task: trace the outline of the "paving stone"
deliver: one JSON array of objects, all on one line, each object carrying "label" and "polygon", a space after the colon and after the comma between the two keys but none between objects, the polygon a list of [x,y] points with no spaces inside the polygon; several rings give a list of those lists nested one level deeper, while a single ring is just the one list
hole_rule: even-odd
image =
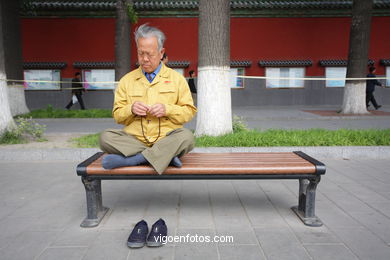
[{"label": "paving stone", "polygon": [[303,225],[290,225],[294,233],[302,244],[314,244],[312,243],[321,244],[332,244],[341,243],[340,239],[338,237],[334,235],[332,231],[327,228],[326,226],[316,227],[311,227]]},{"label": "paving stone", "polygon": [[[0,202],[0,209],[1,207],[0,216],[0,221],[5,218],[11,214],[17,209],[21,207],[25,202],[24,201],[16,202],[6,201],[8,202],[2,201],[4,202]],[[6,196],[1,196],[4,197]]]},{"label": "paving stone", "polygon": [[374,190],[372,190],[366,186],[360,185],[345,185],[344,188],[347,191],[351,193],[359,199],[364,202],[370,204],[368,203],[379,202],[390,202],[390,200],[387,198],[381,195],[377,192]]},{"label": "paving stone", "polygon": [[181,216],[202,215],[211,215],[212,211],[211,204],[210,206],[209,198],[200,197],[198,196],[199,197],[187,198],[181,198],[180,203],[179,213]]},{"label": "paving stone", "polygon": [[316,214],[328,228],[341,227],[358,227],[361,225],[345,211],[336,205],[331,201],[327,200],[323,200],[321,203],[316,205]]},{"label": "paving stone", "polygon": [[33,259],[36,257],[44,250],[57,234],[54,232],[35,232],[25,231],[11,241],[7,246],[0,250],[0,254],[2,259],[16,259],[20,260],[25,259]]},{"label": "paving stone", "polygon": [[390,178],[388,172],[388,170],[390,166],[390,164],[388,160],[383,160],[374,159],[370,160],[366,161],[368,162],[364,162],[367,166],[371,170],[366,172],[374,173],[377,177],[378,175],[378,179],[384,182],[389,184],[390,182]]},{"label": "paving stone", "polygon": [[390,218],[376,211],[372,210],[371,212],[352,212],[351,215],[352,216],[359,222],[373,233],[385,241],[385,242],[390,244]]},{"label": "paving stone", "polygon": [[79,246],[84,247],[90,246],[93,242],[98,236],[99,235],[98,230],[97,228],[82,228],[78,226],[72,226],[61,232],[60,232],[56,238],[50,245],[52,247],[71,246],[75,247]]},{"label": "paving stone", "polygon": [[255,228],[255,232],[258,239],[267,259],[271,260],[275,259],[276,260],[295,260],[293,259],[299,260],[310,259],[310,257],[307,253],[305,249],[302,245],[288,228]]},{"label": "paving stone", "polygon": [[181,236],[188,236],[186,235],[193,236],[197,236],[195,235],[202,236],[212,236],[216,235],[216,233],[215,229],[209,229],[191,228],[177,228],[176,235]]},{"label": "paving stone", "polygon": [[52,248],[48,248],[36,259],[39,260],[46,260],[59,259],[76,260],[81,259],[85,254],[88,248],[84,247],[50,247]]},{"label": "paving stone", "polygon": [[368,229],[360,227],[353,228],[332,228],[332,231],[335,232],[345,244],[347,247],[351,249],[353,253],[357,255],[359,259],[367,259],[384,260],[388,260],[390,255],[390,247],[386,243],[376,236],[371,233]]},{"label": "paving stone", "polygon": [[180,216],[195,215],[193,214],[200,215],[204,215],[211,214],[211,208],[208,187],[206,182],[193,181],[193,186],[190,181],[184,181],[183,184],[182,191],[180,197]]},{"label": "paving stone", "polygon": [[148,260],[152,259],[165,260],[169,260],[174,258],[174,252],[175,248],[173,246],[163,245],[164,246],[154,248],[146,247],[146,246],[140,249],[130,249],[129,254],[127,259],[130,260]]},{"label": "paving stone", "polygon": [[252,229],[251,224],[246,216],[231,216],[215,215],[214,218],[215,227],[218,229],[227,229],[231,228],[233,229],[250,230]]},{"label": "paving stone", "polygon": [[352,253],[349,249],[342,244],[307,244],[303,246],[307,249],[307,250],[310,255],[316,260],[335,260],[333,259],[342,260],[358,260],[357,256]]},{"label": "paving stone", "polygon": [[215,260],[220,259],[218,253],[217,245],[215,244],[203,244],[201,245],[197,243],[193,244],[182,244],[175,246],[175,250],[174,259],[187,260],[205,260],[203,259],[211,260]]},{"label": "paving stone", "polygon": [[178,210],[179,206],[179,202],[181,187],[181,181],[172,181],[171,183],[167,182],[160,182],[156,190],[153,191],[151,199],[146,211],[146,215],[156,215],[160,214],[165,215],[177,215]]},{"label": "paving stone", "polygon": [[257,182],[247,182],[242,181],[238,182],[234,182],[234,186],[247,215],[252,226],[259,227],[283,226],[287,225],[284,220],[277,211],[267,196],[260,188]]},{"label": "paving stone", "polygon": [[368,180],[369,182],[373,179],[374,179],[388,183],[390,182],[390,180],[389,176],[386,171],[383,171],[383,169],[389,168],[390,164],[387,162],[381,162],[377,160],[370,160],[366,162],[364,162],[354,159],[354,163],[351,167],[357,172],[358,172],[363,175],[372,177]]},{"label": "paving stone", "polygon": [[120,230],[122,231],[100,231],[98,236],[91,246],[89,246],[87,251],[82,260],[92,259],[90,260],[105,259],[109,260],[113,259],[118,260],[124,259],[122,260],[126,260],[131,250],[127,246],[127,240],[129,235],[129,231]]},{"label": "paving stone", "polygon": [[[266,180],[268,181],[257,181],[258,183],[269,199],[274,207],[277,209],[281,208],[282,209],[289,208],[293,206],[297,205],[298,201],[297,196],[298,191],[294,193],[287,189],[285,185],[279,181],[273,181],[275,180],[270,181]],[[298,182],[295,179],[294,182]]]},{"label": "paving stone", "polygon": [[[227,244],[242,245],[258,245],[258,242],[255,234],[253,230],[249,230],[234,228],[230,228],[232,229],[217,229],[216,234],[216,235],[225,237],[222,239],[230,239],[228,240],[233,239],[233,243],[229,243]],[[222,244],[224,243],[219,243]]]},{"label": "paving stone", "polygon": [[229,260],[241,259],[250,260],[259,260],[266,259],[263,252],[262,251],[258,245],[219,245],[218,247],[219,249],[220,259]]},{"label": "paving stone", "polygon": [[373,190],[380,194],[381,195],[388,199],[390,199],[388,195],[387,197],[386,195],[390,189],[390,183],[377,180],[372,180],[369,182],[365,183],[365,184],[368,188]]},{"label": "paving stone", "polygon": [[344,162],[342,161],[338,161],[334,160],[329,164],[325,164],[327,168],[326,171],[326,178],[323,178],[323,180],[321,180],[320,185],[325,181],[331,180],[334,184],[341,185],[353,183],[355,183],[357,182],[348,177],[344,175],[343,175],[338,166],[339,165]]},{"label": "paving stone", "polygon": [[196,214],[194,213],[193,215],[187,214],[180,214],[179,219],[179,228],[207,228],[205,229],[215,228],[214,220],[210,212],[205,212],[207,213],[199,212],[202,214]]},{"label": "paving stone", "polygon": [[337,205],[341,208],[346,211],[366,211],[366,212],[371,210],[368,204],[362,201],[352,194],[348,192],[344,191],[343,192],[335,193],[326,193],[325,195]]},{"label": "paving stone", "polygon": [[[128,228],[132,227],[138,222],[143,219],[144,215],[142,211],[136,212],[135,211],[128,208],[122,208],[117,205],[117,206],[110,210],[106,215],[103,220],[101,224],[101,228],[106,229],[115,229]],[[80,219],[81,223],[82,219]]]},{"label": "paving stone", "polygon": [[[373,207],[376,210],[389,218],[390,218],[390,202],[386,203],[372,203],[370,204],[372,208]],[[389,194],[390,196],[390,193]]]},{"label": "paving stone", "polygon": [[208,183],[213,215],[237,216],[239,215],[244,216],[245,214],[243,208],[235,191],[231,183],[227,181],[215,182],[216,181]]},{"label": "paving stone", "polygon": [[14,240],[30,227],[32,220],[32,218],[16,218],[6,217],[0,221],[0,249],[7,247],[8,245],[13,243]]}]

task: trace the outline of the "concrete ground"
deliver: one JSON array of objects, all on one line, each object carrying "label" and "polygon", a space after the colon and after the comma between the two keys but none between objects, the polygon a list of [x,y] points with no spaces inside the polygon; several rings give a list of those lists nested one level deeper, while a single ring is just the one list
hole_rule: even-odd
[{"label": "concrete ground", "polygon": [[[99,227],[86,229],[78,226],[86,215],[84,188],[75,172],[76,162],[0,162],[1,175],[0,190],[1,197],[0,226],[0,259],[200,259],[332,259],[390,259],[390,160],[324,160],[328,170],[318,187],[316,215],[325,223],[322,227],[306,227],[289,208],[297,203],[298,182],[294,180],[226,181],[103,181],[103,204],[111,209]],[[170,243],[160,248],[129,249],[126,244],[127,238],[136,222],[145,219],[151,226],[160,216],[167,222],[169,235],[198,236],[233,236],[233,242],[219,243]]]},{"label": "concrete ground", "polygon": [[[83,229],[79,225],[86,214],[85,190],[75,171],[76,165],[97,150],[70,148],[67,138],[88,133],[95,133],[111,127],[121,128],[110,119],[43,119],[38,121],[47,125],[47,136],[50,142],[8,146],[0,146],[0,194],[1,198],[0,223],[0,259],[203,259],[386,259],[390,258],[390,147],[367,147],[355,152],[357,148],[346,148],[348,156],[328,156],[334,152],[315,152],[318,148],[310,148],[317,158],[327,164],[327,172],[319,184],[316,203],[316,213],[325,225],[321,227],[306,227],[289,208],[297,204],[298,181],[265,180],[255,181],[174,181],[103,181],[103,204],[111,209],[98,228]],[[323,117],[302,111],[311,108],[291,107],[261,108],[234,108],[232,113],[244,117],[250,128],[293,128],[297,129],[318,128],[336,129],[343,128],[363,129],[368,128],[390,128],[390,116],[346,117]],[[150,227],[160,216],[168,223],[169,235],[196,236],[233,236],[233,242],[217,243],[170,243],[160,248],[129,249],[125,244],[134,224],[144,218]],[[383,156],[364,160],[364,154],[368,155],[373,151]],[[192,122],[187,126],[192,129],[196,124]],[[383,111],[390,111],[390,107],[384,107]],[[335,109],[322,107],[313,109]]]}]

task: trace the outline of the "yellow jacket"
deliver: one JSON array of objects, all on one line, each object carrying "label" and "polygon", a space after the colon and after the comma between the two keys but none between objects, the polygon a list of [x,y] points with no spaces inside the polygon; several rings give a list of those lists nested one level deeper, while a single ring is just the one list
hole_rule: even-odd
[{"label": "yellow jacket", "polygon": [[[115,92],[115,96],[113,110],[113,117],[117,123],[125,125],[124,131],[134,136],[147,145],[151,145],[156,142],[160,132],[159,140],[172,130],[183,127],[183,124],[190,121],[196,113],[196,111],[188,85],[184,77],[175,71],[167,67],[163,64],[161,69],[154,79],[152,83],[147,80],[140,67],[122,77]],[[136,101],[149,105],[160,103],[165,105],[166,112],[166,116],[159,118],[149,115],[145,117],[138,116],[132,113],[131,108]],[[150,144],[145,140],[144,135],[149,140]]]}]

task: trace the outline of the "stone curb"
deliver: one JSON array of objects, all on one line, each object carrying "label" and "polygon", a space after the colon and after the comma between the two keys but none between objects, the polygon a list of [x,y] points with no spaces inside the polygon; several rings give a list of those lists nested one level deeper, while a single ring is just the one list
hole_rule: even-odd
[{"label": "stone curb", "polygon": [[[219,147],[195,148],[193,152],[212,153],[248,152],[283,152],[302,151],[313,157],[317,157],[323,159],[390,159],[390,146],[337,146],[331,147],[326,147]],[[80,162],[84,160],[100,150],[96,148],[59,148],[37,149],[0,149],[0,161],[76,161]]]}]

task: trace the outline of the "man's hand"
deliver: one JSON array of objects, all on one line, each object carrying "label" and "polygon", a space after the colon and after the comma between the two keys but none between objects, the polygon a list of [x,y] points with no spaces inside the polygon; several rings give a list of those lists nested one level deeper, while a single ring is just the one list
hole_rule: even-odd
[{"label": "man's hand", "polygon": [[146,116],[146,115],[150,108],[149,106],[141,102],[138,101],[133,104],[131,109],[132,113],[141,116]]},{"label": "man's hand", "polygon": [[149,111],[148,111],[151,115],[159,118],[165,116],[166,116],[166,112],[165,105],[161,104],[157,103],[159,104],[156,104],[150,107]]}]

